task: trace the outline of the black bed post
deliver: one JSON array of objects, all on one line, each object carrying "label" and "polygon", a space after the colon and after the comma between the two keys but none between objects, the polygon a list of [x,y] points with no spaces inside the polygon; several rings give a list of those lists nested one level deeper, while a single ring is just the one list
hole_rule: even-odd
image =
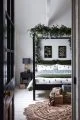
[{"label": "black bed post", "polygon": [[33,100],[35,100],[35,34],[33,34]]}]

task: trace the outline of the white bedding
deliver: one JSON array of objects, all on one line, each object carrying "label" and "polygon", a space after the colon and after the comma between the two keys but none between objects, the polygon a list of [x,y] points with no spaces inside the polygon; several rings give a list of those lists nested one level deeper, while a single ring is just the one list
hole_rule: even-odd
[{"label": "white bedding", "polygon": [[[73,83],[72,82],[72,78],[64,78],[66,77],[62,78],[53,78],[49,77],[51,78],[47,77],[49,78],[45,77],[41,77],[44,76],[46,76],[46,75],[50,76],[55,75],[60,75],[65,76],[63,75],[70,76],[72,72],[72,67],[69,65],[61,65],[57,64],[55,65],[37,65],[37,71],[35,71],[35,83],[38,84],[46,84],[44,85],[49,84],[67,84],[65,85]],[[27,87],[28,91],[29,90],[31,89],[32,91],[33,85],[33,80],[31,80]],[[41,74],[42,76],[40,76]]]},{"label": "white bedding", "polygon": [[[72,74],[72,69],[71,65],[61,65],[57,64],[55,65],[37,65],[37,71],[35,73],[35,78],[36,84],[71,84],[72,80],[72,78],[70,78],[71,72]],[[64,76],[64,75],[68,77],[66,78],[67,77],[57,78],[59,77],[55,78],[49,77],[47,78],[47,76],[57,76],[55,75],[60,76],[60,75]],[[42,77],[45,76],[46,76],[46,77]]]}]

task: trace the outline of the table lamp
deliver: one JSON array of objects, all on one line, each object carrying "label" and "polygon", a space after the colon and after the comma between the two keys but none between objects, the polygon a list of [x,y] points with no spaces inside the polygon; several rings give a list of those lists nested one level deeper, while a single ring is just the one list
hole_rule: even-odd
[{"label": "table lamp", "polygon": [[23,61],[25,71],[28,71],[29,70],[29,66],[31,62],[31,59],[29,58],[23,58],[22,63]]}]

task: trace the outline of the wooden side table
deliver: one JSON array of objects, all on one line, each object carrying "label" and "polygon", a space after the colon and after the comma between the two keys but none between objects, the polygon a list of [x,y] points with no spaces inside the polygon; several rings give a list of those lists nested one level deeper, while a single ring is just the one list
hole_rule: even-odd
[{"label": "wooden side table", "polygon": [[20,84],[23,84],[28,85],[30,81],[31,81],[33,77],[33,73],[30,71],[23,71],[25,72],[21,72],[20,75]]}]

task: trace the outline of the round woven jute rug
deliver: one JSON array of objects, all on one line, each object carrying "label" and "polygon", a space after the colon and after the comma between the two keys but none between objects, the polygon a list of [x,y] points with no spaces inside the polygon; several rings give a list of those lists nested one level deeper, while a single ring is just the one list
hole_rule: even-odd
[{"label": "round woven jute rug", "polygon": [[26,109],[25,107],[24,114],[25,115],[27,120],[72,120],[72,109],[71,105],[66,105],[68,104],[64,105],[59,105],[53,106],[49,106],[48,101],[43,101],[45,102],[38,102],[34,104],[29,105]]}]

